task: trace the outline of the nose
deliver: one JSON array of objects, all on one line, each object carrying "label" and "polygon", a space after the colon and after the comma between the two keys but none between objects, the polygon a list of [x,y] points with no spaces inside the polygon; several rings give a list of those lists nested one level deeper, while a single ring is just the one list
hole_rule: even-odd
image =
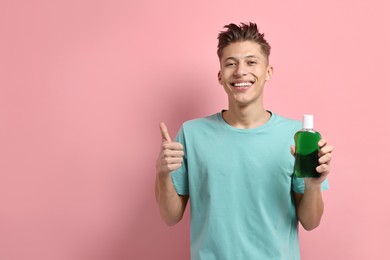
[{"label": "nose", "polygon": [[247,72],[245,64],[240,62],[241,63],[238,63],[234,72],[234,76],[237,77],[241,77],[247,75]]}]

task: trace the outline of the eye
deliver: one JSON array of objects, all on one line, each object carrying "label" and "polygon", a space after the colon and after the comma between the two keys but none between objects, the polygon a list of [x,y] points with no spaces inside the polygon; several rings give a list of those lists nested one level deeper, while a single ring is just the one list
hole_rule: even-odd
[{"label": "eye", "polygon": [[258,63],[257,62],[252,60],[253,61],[248,61],[249,66],[250,65],[254,65]]},{"label": "eye", "polygon": [[235,63],[226,63],[225,65],[226,67],[230,67],[235,65]]}]

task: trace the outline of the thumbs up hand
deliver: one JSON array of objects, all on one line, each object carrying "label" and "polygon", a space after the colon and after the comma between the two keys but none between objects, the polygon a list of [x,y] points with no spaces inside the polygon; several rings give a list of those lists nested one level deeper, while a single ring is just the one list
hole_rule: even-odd
[{"label": "thumbs up hand", "polygon": [[173,171],[181,167],[182,162],[184,154],[183,149],[183,145],[178,142],[172,142],[167,128],[164,123],[160,123],[160,130],[162,139],[161,150],[158,158],[156,163],[156,167],[157,173],[167,175]]}]

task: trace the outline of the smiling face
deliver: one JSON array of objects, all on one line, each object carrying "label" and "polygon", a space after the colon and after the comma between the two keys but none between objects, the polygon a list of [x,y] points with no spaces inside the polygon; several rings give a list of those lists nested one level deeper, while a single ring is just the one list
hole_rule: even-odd
[{"label": "smiling face", "polygon": [[251,41],[238,41],[230,44],[224,48],[220,60],[220,70],[218,74],[219,83],[224,87],[229,99],[229,105],[247,106],[251,104],[260,103],[262,107],[263,89],[266,81],[270,79],[273,71],[271,66],[268,65],[268,60],[262,52],[261,47],[258,43]]}]

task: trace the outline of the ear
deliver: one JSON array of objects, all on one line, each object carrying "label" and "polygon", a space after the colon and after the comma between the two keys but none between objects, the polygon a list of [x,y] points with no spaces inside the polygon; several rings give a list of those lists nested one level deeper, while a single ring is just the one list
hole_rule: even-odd
[{"label": "ear", "polygon": [[218,71],[218,80],[219,84],[221,84],[222,85],[221,72],[222,71]]},{"label": "ear", "polygon": [[266,79],[264,80],[268,81],[272,78],[273,74],[273,68],[272,66],[268,66],[267,68],[267,72]]}]

